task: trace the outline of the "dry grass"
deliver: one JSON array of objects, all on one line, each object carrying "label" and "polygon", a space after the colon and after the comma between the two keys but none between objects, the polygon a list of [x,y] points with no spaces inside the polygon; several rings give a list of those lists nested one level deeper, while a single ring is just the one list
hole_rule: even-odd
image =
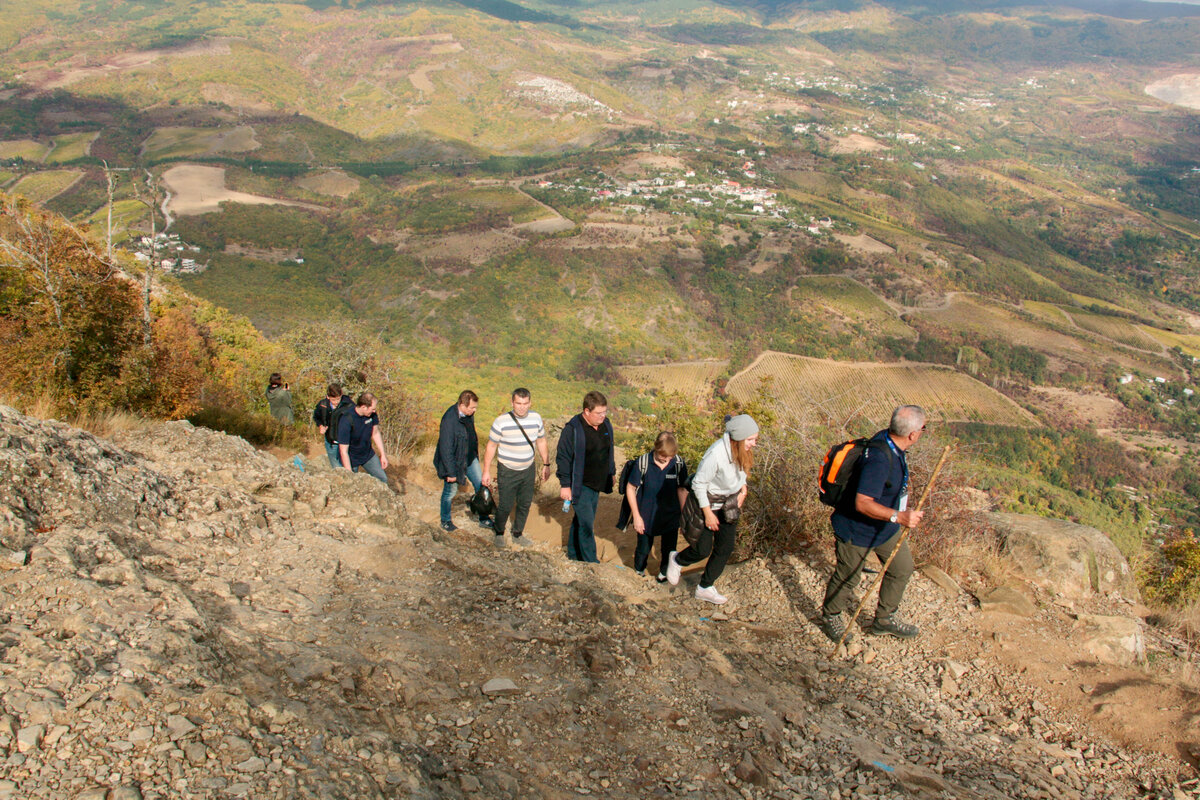
[{"label": "dry grass", "polygon": [[106,410],[94,412],[85,412],[71,417],[65,420],[71,426],[85,430],[98,437],[105,438],[110,438],[117,434],[138,431],[144,431],[150,429],[156,422],[125,411],[113,410]]},{"label": "dry grass", "polygon": [[9,405],[26,416],[41,420],[53,420],[62,422],[72,427],[87,431],[98,437],[109,438],[119,433],[147,430],[155,424],[154,420],[147,419],[126,411],[110,409],[95,411],[78,412],[65,408],[51,396],[43,394],[33,398],[23,398],[7,396],[0,396],[0,404]]}]

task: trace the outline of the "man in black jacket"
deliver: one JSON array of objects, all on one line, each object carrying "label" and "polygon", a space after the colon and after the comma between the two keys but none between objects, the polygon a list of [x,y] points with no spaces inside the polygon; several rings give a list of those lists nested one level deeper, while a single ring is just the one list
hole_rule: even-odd
[{"label": "man in black jacket", "polygon": [[574,505],[575,514],[571,523],[567,544],[567,555],[570,560],[598,563],[594,533],[594,524],[599,494],[612,492],[616,468],[614,452],[613,427],[607,419],[607,399],[600,391],[591,391],[584,396],[582,412],[569,420],[561,432],[556,453],[557,476],[561,486],[560,499]]},{"label": "man in black jacket", "polygon": [[331,383],[327,388],[327,396],[317,403],[312,416],[313,421],[324,438],[325,451],[332,467],[335,469],[342,468],[336,436],[336,427],[332,425],[334,413],[343,406],[353,407],[353,401],[349,396],[344,394],[341,385],[337,383]]},{"label": "man in black jacket", "polygon": [[[478,398],[475,392],[465,389],[460,395],[456,404],[447,409],[440,422],[438,443],[434,455],[434,464],[438,475],[444,482],[440,506],[441,527],[448,531],[457,530],[451,519],[451,504],[459,489],[469,479],[477,492],[482,486],[482,472],[478,457],[478,440],[474,423],[474,415],[478,405]],[[492,528],[492,521],[486,517],[479,520],[481,527]]]}]

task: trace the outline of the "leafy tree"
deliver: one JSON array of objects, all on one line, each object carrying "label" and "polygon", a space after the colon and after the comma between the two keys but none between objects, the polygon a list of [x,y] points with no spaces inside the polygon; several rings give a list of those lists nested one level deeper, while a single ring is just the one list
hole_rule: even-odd
[{"label": "leafy tree", "polygon": [[124,372],[139,359],[150,360],[150,353],[133,353],[141,340],[139,295],[129,280],[113,263],[102,257],[92,241],[70,224],[19,199],[7,198],[0,214],[0,330],[6,343],[0,358],[0,371],[18,394],[47,394],[73,407],[107,402],[120,393]]}]

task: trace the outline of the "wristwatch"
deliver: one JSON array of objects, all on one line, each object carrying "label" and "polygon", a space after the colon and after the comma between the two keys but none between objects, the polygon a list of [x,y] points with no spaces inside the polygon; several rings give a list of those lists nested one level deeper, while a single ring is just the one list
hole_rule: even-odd
[{"label": "wristwatch", "polygon": [[889,521],[891,523],[896,523],[898,520],[898,513],[894,513],[890,516]]}]

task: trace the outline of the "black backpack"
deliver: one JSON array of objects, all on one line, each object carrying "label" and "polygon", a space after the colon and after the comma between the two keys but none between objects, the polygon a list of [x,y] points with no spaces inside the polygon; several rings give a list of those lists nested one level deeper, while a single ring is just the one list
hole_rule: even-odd
[{"label": "black backpack", "polygon": [[823,504],[836,508],[840,507],[848,495],[848,491],[852,485],[856,488],[863,455],[868,447],[886,450],[890,462],[893,458],[890,447],[873,439],[859,438],[837,444],[829,449],[820,468],[819,475],[819,499]]},{"label": "black backpack", "polygon": [[337,442],[337,432],[341,420],[346,414],[354,409],[354,402],[342,403],[335,409],[331,411],[330,423],[326,431],[326,440],[331,444],[349,444],[349,442]]},{"label": "black backpack", "polygon": [[496,504],[491,489],[485,485],[479,488],[468,503],[469,509],[481,519],[491,516],[495,512]]}]

